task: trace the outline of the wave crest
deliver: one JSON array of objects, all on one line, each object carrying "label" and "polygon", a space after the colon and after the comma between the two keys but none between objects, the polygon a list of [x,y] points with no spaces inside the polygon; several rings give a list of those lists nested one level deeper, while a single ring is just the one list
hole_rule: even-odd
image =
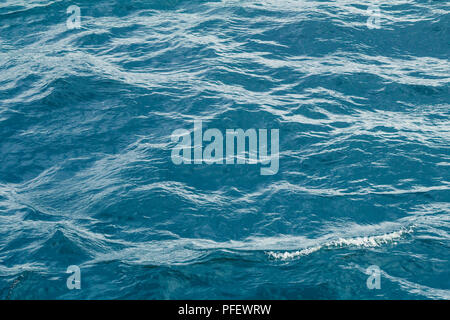
[{"label": "wave crest", "polygon": [[393,232],[380,235],[372,236],[359,237],[349,238],[341,238],[332,241],[326,242],[320,245],[310,247],[292,252],[293,251],[279,252],[270,251],[266,253],[271,257],[275,259],[285,260],[290,259],[302,257],[323,249],[339,248],[352,246],[359,247],[376,247],[384,244],[391,243],[398,239],[402,238],[404,235],[412,232],[412,228],[408,229],[403,229]]}]

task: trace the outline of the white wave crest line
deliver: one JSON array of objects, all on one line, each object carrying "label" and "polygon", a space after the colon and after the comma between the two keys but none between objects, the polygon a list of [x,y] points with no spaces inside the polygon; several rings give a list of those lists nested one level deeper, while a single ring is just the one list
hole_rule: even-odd
[{"label": "white wave crest line", "polygon": [[350,238],[340,238],[336,240],[323,243],[325,244],[310,247],[292,252],[278,252],[270,251],[266,253],[270,256],[275,259],[285,260],[290,259],[297,258],[311,254],[324,248],[339,248],[351,246],[362,247],[360,248],[369,247],[376,247],[385,244],[390,243],[400,238],[404,235],[412,232],[412,229],[402,229],[394,232],[381,235]]}]

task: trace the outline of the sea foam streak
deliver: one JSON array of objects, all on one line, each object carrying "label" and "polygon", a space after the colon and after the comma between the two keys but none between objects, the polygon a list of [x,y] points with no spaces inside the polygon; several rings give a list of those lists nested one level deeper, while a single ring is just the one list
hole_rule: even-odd
[{"label": "sea foam streak", "polygon": [[397,231],[381,235],[360,237],[348,238],[341,238],[332,241],[326,242],[320,245],[310,247],[292,252],[278,252],[270,251],[266,253],[270,256],[275,259],[279,259],[284,260],[296,258],[309,255],[310,254],[325,248],[339,248],[351,246],[362,247],[376,247],[385,244],[390,243],[400,238],[404,235],[412,232],[412,229],[402,229]]}]

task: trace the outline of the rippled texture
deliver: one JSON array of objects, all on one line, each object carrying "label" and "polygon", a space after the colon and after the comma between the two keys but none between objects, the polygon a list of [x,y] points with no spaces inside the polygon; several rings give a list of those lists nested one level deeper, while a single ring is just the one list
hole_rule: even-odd
[{"label": "rippled texture", "polygon": [[[273,0],[245,1],[115,0],[88,1],[5,0],[0,5],[0,299],[211,299],[215,298],[308,299],[450,299],[450,214],[449,3],[445,1],[315,1]],[[171,133],[178,128],[192,128],[193,119],[202,119],[207,128],[280,128],[280,170],[275,176],[261,176],[256,165],[174,165],[171,161]],[[81,267],[81,290],[67,290],[65,271],[70,264]],[[82,29],[67,30],[67,6],[80,5]],[[381,290],[368,290],[366,269],[373,264],[381,268]],[[381,3],[380,29],[367,28],[367,7]]]}]

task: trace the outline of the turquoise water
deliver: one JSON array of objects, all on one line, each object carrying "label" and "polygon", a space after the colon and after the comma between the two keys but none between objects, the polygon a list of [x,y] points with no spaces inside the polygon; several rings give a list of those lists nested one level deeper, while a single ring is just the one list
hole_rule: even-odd
[{"label": "turquoise water", "polygon": [[[447,1],[307,1],[293,0],[155,1],[91,1],[8,0],[0,2],[0,299],[450,299],[450,118],[449,97],[450,7]],[[272,175],[261,175],[259,165],[203,164],[174,164],[170,158],[174,145],[170,135],[178,128],[192,130],[194,120],[201,120],[205,129],[279,129],[279,171]],[[79,266],[81,289],[69,290],[66,284],[68,265]],[[367,267],[379,267],[380,290],[367,287]],[[70,28],[68,6],[80,7],[80,28]]]}]

